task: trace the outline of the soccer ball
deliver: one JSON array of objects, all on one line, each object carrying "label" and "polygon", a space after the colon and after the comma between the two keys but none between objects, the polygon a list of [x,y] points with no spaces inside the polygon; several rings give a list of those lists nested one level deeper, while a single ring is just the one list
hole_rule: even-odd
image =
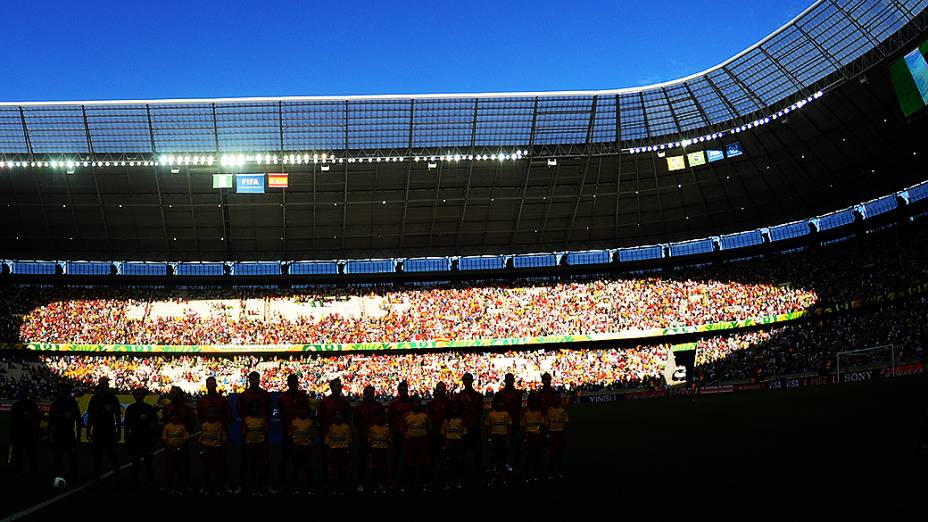
[{"label": "soccer ball", "polygon": [[53,481],[53,487],[60,490],[65,489],[67,486],[66,480],[62,477],[56,477]]}]

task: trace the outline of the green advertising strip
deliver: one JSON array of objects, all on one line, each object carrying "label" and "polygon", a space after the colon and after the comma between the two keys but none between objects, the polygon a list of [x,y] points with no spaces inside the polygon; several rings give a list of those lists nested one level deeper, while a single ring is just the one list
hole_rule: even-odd
[{"label": "green advertising strip", "polygon": [[[737,330],[756,326],[783,323],[809,317],[827,315],[928,293],[928,283],[921,283],[907,289],[836,305],[827,306],[756,318],[699,325],[581,335],[562,335],[527,337],[439,341],[423,341],[376,343],[343,343],[254,345],[171,345],[91,344],[14,343],[0,343],[0,350],[21,350],[67,352],[124,353],[210,353],[311,352],[352,352],[458,348],[502,347],[618,340],[651,340],[657,338],[720,331]],[[674,351],[691,349],[686,343],[672,347]]]}]

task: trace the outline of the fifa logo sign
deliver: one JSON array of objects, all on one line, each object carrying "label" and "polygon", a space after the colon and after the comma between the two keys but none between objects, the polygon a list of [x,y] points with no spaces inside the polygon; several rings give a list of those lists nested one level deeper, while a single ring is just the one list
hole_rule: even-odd
[{"label": "fifa logo sign", "polygon": [[236,180],[236,184],[237,192],[242,193],[263,193],[265,186],[264,174],[243,174],[241,175],[237,175]]}]

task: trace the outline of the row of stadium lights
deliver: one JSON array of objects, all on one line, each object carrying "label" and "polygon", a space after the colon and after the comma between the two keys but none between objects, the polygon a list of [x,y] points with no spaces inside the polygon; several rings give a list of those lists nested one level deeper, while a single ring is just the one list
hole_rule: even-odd
[{"label": "row of stadium lights", "polygon": [[657,145],[628,149],[628,152],[635,154],[682,147],[686,147],[695,143],[700,143],[720,138],[726,135],[732,135],[740,133],[750,129],[765,125],[791,112],[802,108],[809,103],[822,97],[823,91],[819,91],[814,94],[796,102],[789,106],[769,116],[755,120],[744,125],[727,130],[729,131],[718,132],[696,138],[689,139]]},{"label": "row of stadium lights", "polygon": [[[528,150],[518,150],[512,153],[474,155],[454,154],[409,157],[401,156],[354,158],[344,158],[326,154],[289,154],[282,157],[268,154],[260,155],[227,154],[220,157],[219,164],[229,167],[240,166],[253,162],[258,165],[337,163],[342,164],[347,159],[348,163],[371,163],[415,161],[442,162],[473,161],[494,161],[519,160],[528,155]],[[39,167],[66,168],[70,171],[79,166],[88,167],[131,166],[211,166],[217,160],[211,155],[165,155],[160,157],[160,161],[75,161],[71,160],[34,162],[18,161],[0,161],[0,167]],[[732,135],[765,125],[822,97],[823,92],[819,91],[814,94],[768,116],[729,130],[689,139],[657,145],[627,149],[631,153],[636,154],[689,146],[693,144],[718,139],[727,134]]]},{"label": "row of stadium lights", "polygon": [[[451,154],[428,156],[399,156],[352,158],[344,158],[326,154],[290,154],[282,156],[268,154],[260,155],[226,154],[219,157],[219,165],[226,167],[240,167],[250,163],[261,165],[333,164],[354,163],[379,163],[412,161],[417,162],[427,161],[431,163],[438,162],[481,161],[519,161],[528,155],[528,150],[518,150],[512,153],[486,154]],[[66,168],[71,173],[76,167],[145,166],[212,166],[216,161],[216,157],[209,155],[163,155],[156,161],[147,160],[113,161],[91,161],[59,160],[38,162],[18,161],[0,161],[0,167],[12,168],[17,167],[37,167]]]}]

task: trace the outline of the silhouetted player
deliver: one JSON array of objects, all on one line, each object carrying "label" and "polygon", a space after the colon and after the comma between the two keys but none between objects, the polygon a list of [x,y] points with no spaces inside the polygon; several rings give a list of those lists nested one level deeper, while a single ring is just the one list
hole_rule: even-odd
[{"label": "silhouetted player", "polygon": [[482,450],[483,444],[481,438],[484,397],[473,388],[473,377],[470,373],[466,373],[461,377],[464,388],[457,394],[455,401],[458,405],[466,431],[462,451],[471,450],[474,454],[475,468],[479,475],[482,471]]},{"label": "silhouetted player", "polygon": [[359,443],[358,474],[358,490],[363,491],[365,485],[369,483],[370,478],[366,473],[369,467],[370,444],[369,437],[369,429],[376,424],[378,416],[384,412],[384,407],[375,399],[375,390],[373,386],[367,385],[363,391],[363,398],[356,408],[355,420],[359,435]]},{"label": "silhouetted player", "polygon": [[279,468],[279,482],[282,486],[287,481],[287,468],[290,463],[296,464],[291,457],[291,452],[293,448],[293,442],[287,432],[291,426],[291,422],[296,416],[297,404],[304,403],[308,406],[310,402],[307,393],[300,389],[298,376],[294,373],[287,376],[287,390],[281,394],[278,400],[278,411],[282,429],[284,434],[281,441],[281,456]]},{"label": "silhouetted player", "polygon": [[94,481],[99,480],[101,469],[101,461],[104,455],[108,457],[117,485],[119,478],[119,465],[117,453],[117,444],[120,438],[121,406],[118,399],[109,386],[109,379],[105,376],[100,378],[95,393],[90,399],[88,406],[87,434],[90,439],[93,458]]},{"label": "silhouetted player", "polygon": [[[241,450],[242,454],[241,469],[242,478],[249,477],[248,454],[248,449],[245,443],[247,428],[244,420],[251,414],[253,418],[263,418],[265,427],[269,425],[271,413],[271,398],[269,393],[260,386],[260,374],[256,371],[252,371],[248,377],[248,388],[238,396],[237,415],[241,423]],[[267,448],[266,443],[261,446]],[[254,446],[251,451],[255,451]]]},{"label": "silhouetted player", "polygon": [[78,404],[72,395],[70,386],[62,383],[58,388],[56,396],[49,409],[49,420],[50,440],[54,456],[55,476],[66,476],[63,467],[64,457],[67,457],[69,467],[67,476],[73,484],[79,476],[78,461],[76,457],[77,443],[81,435],[83,424]]},{"label": "silhouetted player", "polygon": [[408,393],[408,385],[405,380],[399,383],[397,390],[397,397],[389,403],[389,420],[392,441],[391,444],[394,479],[397,483],[399,479],[400,464],[405,444],[405,436],[404,431],[406,415],[412,411],[413,403]]},{"label": "silhouetted player", "polygon": [[321,437],[323,444],[321,455],[322,459],[322,468],[324,472],[328,473],[331,467],[328,460],[332,453],[327,442],[329,428],[334,422],[337,413],[341,415],[343,422],[348,423],[350,418],[351,411],[351,404],[342,394],[342,384],[340,378],[336,378],[331,380],[329,384],[331,393],[320,401],[318,416],[319,437]]},{"label": "silhouetted player", "polygon": [[132,393],[135,402],[127,406],[124,419],[125,435],[129,453],[130,462],[132,462],[132,474],[133,482],[137,487],[139,483],[139,470],[141,459],[145,461],[147,481],[151,484],[153,477],[152,459],[155,441],[160,433],[158,425],[157,411],[155,407],[145,401],[148,392],[142,388],[136,388]]},{"label": "silhouetted player", "polygon": [[22,479],[26,478],[24,467],[29,466],[29,478],[34,481],[38,478],[36,449],[39,437],[39,429],[40,415],[37,405],[30,397],[29,391],[24,388],[19,392],[17,401],[12,405],[11,412],[10,434],[11,454],[14,462],[17,478]]}]

